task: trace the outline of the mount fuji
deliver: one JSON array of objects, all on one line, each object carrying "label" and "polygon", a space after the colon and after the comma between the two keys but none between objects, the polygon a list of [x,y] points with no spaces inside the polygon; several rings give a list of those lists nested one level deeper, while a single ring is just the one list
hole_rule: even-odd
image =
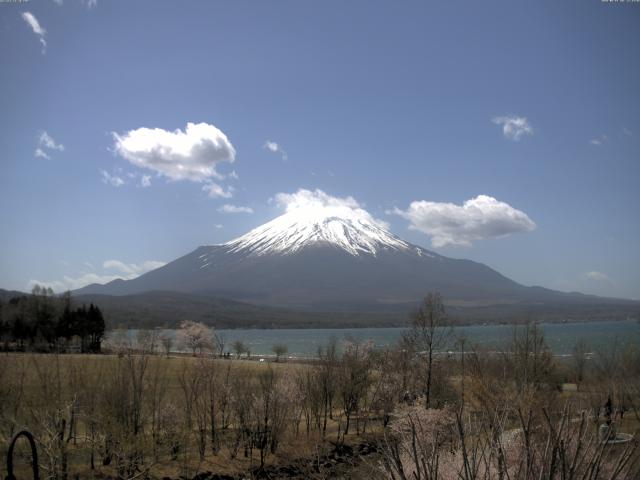
[{"label": "mount fuji", "polygon": [[184,256],[131,280],[116,280],[103,285],[93,284],[76,291],[75,295],[138,295],[153,291],[174,292],[275,307],[321,311],[368,311],[398,308],[406,309],[430,291],[440,291],[447,304],[455,308],[483,308],[510,305],[574,304],[579,305],[602,303],[603,298],[521,285],[487,266],[473,261],[449,258],[410,243],[389,232],[385,225],[358,206],[322,204],[308,204],[303,207],[290,209],[286,213],[240,237],[219,245],[201,246]]}]

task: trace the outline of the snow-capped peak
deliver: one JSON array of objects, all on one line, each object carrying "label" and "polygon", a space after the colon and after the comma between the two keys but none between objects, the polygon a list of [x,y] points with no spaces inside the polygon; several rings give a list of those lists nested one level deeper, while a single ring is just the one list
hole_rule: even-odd
[{"label": "snow-capped peak", "polygon": [[389,232],[381,222],[373,218],[369,213],[355,205],[330,205],[315,203],[308,203],[303,206],[289,209],[286,213],[265,224],[254,229],[244,235],[225,244],[233,252],[245,252],[258,255],[273,253],[288,254],[314,244],[329,244],[341,248],[353,255],[368,254],[375,255],[380,251],[386,249],[402,250],[410,248],[410,245]]}]

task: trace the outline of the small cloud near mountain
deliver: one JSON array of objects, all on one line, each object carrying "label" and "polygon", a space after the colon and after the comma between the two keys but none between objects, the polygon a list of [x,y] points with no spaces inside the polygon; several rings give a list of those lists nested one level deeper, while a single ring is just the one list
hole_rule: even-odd
[{"label": "small cloud near mountain", "polygon": [[254,212],[251,207],[231,205],[232,204],[225,204],[216,210],[221,213],[231,214],[240,213],[244,213],[251,214]]},{"label": "small cloud near mountain", "polygon": [[[104,271],[102,273],[90,272],[84,272],[77,276],[65,275],[61,280],[45,281],[33,279],[28,282],[28,288],[38,285],[52,288],[55,292],[59,293],[68,290],[74,290],[92,284],[104,284],[118,279],[125,280],[131,280],[147,272],[164,266],[166,262],[151,260],[145,261],[138,263],[126,263],[119,260],[111,259],[103,262],[102,267]],[[89,262],[84,262],[84,265],[94,271],[94,266]]]},{"label": "small cloud near mountain", "polygon": [[426,234],[430,236],[433,247],[438,248],[448,246],[471,246],[474,241],[493,238],[499,238],[515,233],[529,232],[535,229],[536,225],[526,213],[514,208],[508,204],[486,195],[479,195],[459,205],[449,203],[425,201],[413,201],[406,210],[396,208],[387,212],[403,217],[410,222],[410,228]]},{"label": "small cloud near mountain", "polygon": [[351,196],[341,197],[332,196],[319,189],[312,190],[304,189],[300,189],[293,193],[277,193],[272,200],[287,212],[299,211],[303,214],[310,214],[321,209],[331,208],[335,208],[338,217],[342,213],[347,213],[352,216],[356,216],[367,222],[372,222],[383,228],[387,229],[390,225],[383,220],[377,219],[372,216],[364,209],[364,205],[362,205]]},{"label": "small cloud near mountain", "polygon": [[588,280],[599,282],[601,282],[612,283],[612,279],[605,273],[597,271],[589,271],[584,274],[584,278]]}]

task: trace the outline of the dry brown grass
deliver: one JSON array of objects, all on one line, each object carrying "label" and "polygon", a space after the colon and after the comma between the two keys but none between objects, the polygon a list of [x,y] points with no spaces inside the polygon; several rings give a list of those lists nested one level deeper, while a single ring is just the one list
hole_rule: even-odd
[{"label": "dry brown grass", "polygon": [[[0,399],[9,400],[0,411],[0,454],[4,459],[9,440],[15,431],[25,428],[35,433],[39,441],[43,439],[42,426],[37,417],[48,414],[52,403],[68,406],[75,396],[83,397],[83,391],[98,388],[111,375],[118,361],[118,355],[70,354],[66,355],[19,353],[0,354]],[[173,461],[165,451],[149,468],[148,473],[152,478],[192,476],[197,472],[208,471],[227,474],[238,474],[248,471],[259,463],[257,451],[253,450],[246,458],[242,447],[236,456],[232,456],[231,449],[223,447],[227,442],[231,443],[235,432],[233,423],[223,435],[222,447],[215,456],[209,449],[203,460],[199,458],[194,439],[195,431],[180,432],[186,446]],[[286,465],[294,459],[311,459],[330,446],[326,440],[337,440],[340,426],[344,426],[339,409],[334,408],[334,420],[329,421],[325,440],[317,430],[307,434],[302,424],[297,435],[294,425],[299,419],[291,414],[287,421],[288,428],[275,455],[268,457],[268,465]],[[102,475],[117,476],[114,465],[102,466],[100,456],[96,454],[96,469],[91,471],[89,464],[90,451],[87,439],[89,435],[88,419],[93,414],[80,402],[74,435],[68,444],[69,473],[84,478],[96,478]],[[202,358],[188,355],[148,355],[147,374],[158,371],[166,383],[164,402],[183,408],[184,395],[180,381],[184,372],[197,367]],[[206,359],[213,368],[223,372],[230,368],[232,376],[248,375],[253,378],[270,369],[284,376],[290,376],[311,366],[307,363],[289,362],[262,362],[244,359]],[[26,473],[28,465],[24,445],[17,448],[19,472]],[[44,461],[44,444],[39,444],[41,466]],[[147,438],[141,448],[149,452],[151,447]],[[343,440],[348,443],[357,440],[353,433]],[[50,397],[52,387],[59,387],[54,399]],[[2,478],[6,475],[3,464],[0,470]],[[148,418],[143,427],[148,430]],[[60,378],[52,378],[56,373]]]}]

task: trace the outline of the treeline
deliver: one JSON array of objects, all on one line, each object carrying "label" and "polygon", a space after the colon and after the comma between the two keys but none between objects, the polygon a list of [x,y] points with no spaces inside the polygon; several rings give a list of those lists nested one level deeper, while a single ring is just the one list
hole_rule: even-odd
[{"label": "treeline", "polygon": [[95,304],[74,306],[70,291],[58,296],[49,288],[35,285],[30,295],[21,295],[10,298],[6,303],[0,302],[0,332],[1,346],[4,350],[49,352],[76,351],[84,353],[99,352],[105,332],[105,322],[101,311]]}]

